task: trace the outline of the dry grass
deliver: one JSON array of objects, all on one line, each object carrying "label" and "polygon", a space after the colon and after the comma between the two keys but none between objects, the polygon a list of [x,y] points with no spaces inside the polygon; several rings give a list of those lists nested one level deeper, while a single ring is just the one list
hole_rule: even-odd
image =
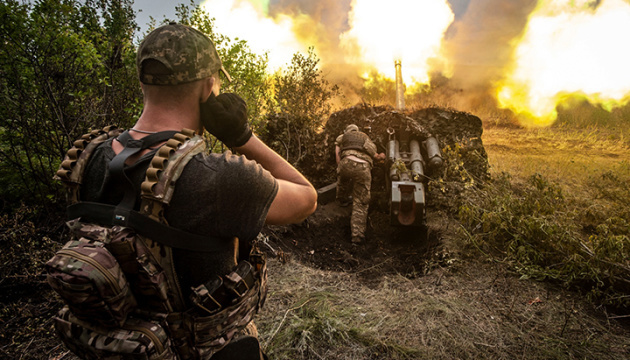
[{"label": "dry grass", "polygon": [[[482,262],[477,253],[466,247],[466,240],[453,229],[459,227],[456,223],[436,229],[441,235],[440,243],[448,253],[458,254],[451,263],[431,268],[422,276],[394,273],[386,273],[366,280],[360,273],[323,271],[295,262],[284,264],[272,260],[270,274],[270,294],[265,308],[258,318],[261,340],[273,359],[626,359],[630,357],[630,331],[612,314],[607,314],[605,308],[592,305],[581,295],[547,283],[522,279],[508,267],[495,261]],[[492,128],[485,130],[483,139],[494,174],[509,172],[515,182],[523,181],[535,174],[539,174],[562,187],[570,196],[593,196],[589,186],[602,174],[611,171],[627,176],[630,172],[628,142],[623,136],[614,136],[593,130],[544,129],[528,130]],[[442,231],[450,225],[451,231]]]},{"label": "dry grass", "polygon": [[[265,306],[257,319],[261,342],[272,359],[529,359],[630,359],[630,329],[626,318],[617,317],[602,307],[596,307],[579,294],[548,283],[522,279],[505,264],[497,261],[486,261],[468,246],[463,235],[456,231],[460,226],[447,213],[430,213],[429,230],[437,235],[441,253],[450,254],[447,262],[428,254],[417,254],[417,266],[422,272],[407,273],[392,271],[391,262],[401,261],[399,257],[392,256],[365,267],[357,266],[351,271],[320,270],[294,260],[286,263],[270,259],[269,295]],[[600,174],[612,171],[629,178],[628,145],[621,139],[594,133],[572,132],[564,129],[508,130],[486,129],[483,139],[487,149],[493,173],[508,171],[517,182],[537,172],[558,183],[572,195],[591,193],[588,187]],[[35,296],[30,294],[13,303],[8,302],[0,320],[4,326],[14,326],[12,331],[3,333],[0,358],[49,359],[75,359],[50,333],[51,325],[49,319],[58,303],[47,301],[50,289]],[[15,332],[19,324],[24,324],[24,331]],[[361,263],[372,259],[356,258]],[[44,283],[27,288],[44,287]]]},{"label": "dry grass", "polygon": [[630,140],[621,130],[615,134],[605,130],[590,129],[584,130],[574,130],[562,128],[547,128],[530,130],[522,129],[486,128],[482,137],[488,156],[491,169],[494,173],[506,172],[517,178],[526,178],[537,173],[572,190],[577,186],[584,186],[585,181],[592,175],[610,170],[617,170],[630,172]]},{"label": "dry grass", "polygon": [[282,265],[277,261],[271,261],[270,293],[266,306],[257,322],[263,343],[273,359],[519,359],[626,359],[630,349],[629,334],[615,324],[602,321],[577,295],[540,283],[522,281],[499,266],[482,263],[471,268],[468,262],[447,268],[437,268],[426,276],[411,279],[399,274],[385,275],[368,283],[358,274],[316,270],[295,262]]}]

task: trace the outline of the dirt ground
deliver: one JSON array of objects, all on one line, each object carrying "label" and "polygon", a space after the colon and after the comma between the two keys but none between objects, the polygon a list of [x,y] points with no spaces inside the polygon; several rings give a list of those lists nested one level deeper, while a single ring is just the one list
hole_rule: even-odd
[{"label": "dirt ground", "polygon": [[[404,288],[396,300],[386,295],[368,295],[382,301],[402,302],[406,298],[422,303],[429,303],[445,309],[420,321],[401,322],[398,329],[387,329],[391,336],[417,350],[412,359],[630,359],[630,319],[609,309],[594,306],[583,296],[554,284],[523,279],[499,261],[487,261],[465,243],[451,205],[456,188],[446,195],[429,188],[426,228],[391,227],[384,171],[377,165],[373,172],[373,191],[365,242],[357,245],[350,242],[349,220],[351,207],[341,207],[334,201],[319,205],[317,210],[304,224],[285,227],[269,227],[264,231],[269,238],[269,249],[285,266],[275,270],[279,272],[300,272],[301,265],[316,269],[315,277],[334,277],[336,282],[356,281],[355,287],[372,289],[377,292],[389,287],[393,278],[403,278]],[[482,180],[490,167],[482,140],[481,123],[469,114],[428,109],[409,115],[414,119],[434,119],[421,126],[427,132],[438,136],[442,144],[458,149],[466,169],[475,179]],[[362,119],[359,123],[363,127],[380,123],[371,120],[387,118],[405,122],[410,119],[388,109],[368,109],[358,106],[336,114],[337,121],[327,124],[328,141],[340,132],[347,123]],[[491,157],[508,154],[506,163],[517,167],[526,165],[518,158],[530,156],[532,152],[521,148],[526,132],[512,129],[493,130],[492,152]],[[329,350],[324,358],[362,359],[367,356],[343,356]],[[558,152],[558,144],[537,144],[544,148],[536,151]],[[382,143],[384,130],[372,125],[373,137]],[[331,174],[331,162],[317,165],[322,174]],[[441,120],[451,124],[441,133],[434,131]],[[397,312],[380,314],[386,318],[395,317],[394,313],[407,311],[404,304]],[[457,179],[450,177],[449,184],[456,187]],[[538,170],[545,166],[544,161],[537,161]],[[411,332],[422,339],[408,338]],[[276,299],[271,298],[270,308]],[[285,304],[287,299],[277,300]],[[376,356],[368,358],[388,358]]]},{"label": "dirt ground", "polygon": [[[438,245],[442,243],[444,235],[431,230],[433,228],[412,227],[408,228],[389,226],[389,214],[378,209],[370,212],[365,242],[358,244],[350,243],[350,233],[349,220],[352,206],[342,207],[333,202],[319,206],[315,213],[302,225],[291,227],[269,227],[265,232],[270,238],[272,243],[278,244],[282,252],[291,259],[325,270],[352,272],[359,272],[368,280],[374,275],[369,270],[378,268],[378,274],[388,273],[423,274],[427,265],[420,259],[436,259],[434,254],[427,256],[431,252],[443,250]],[[440,223],[439,214],[429,213],[428,222],[435,226]],[[448,254],[439,254],[436,261],[448,261]]]},{"label": "dirt ground", "polygon": [[[405,357],[389,351],[372,353],[366,350],[350,355],[356,349],[349,345],[338,348],[318,348],[296,358],[355,359],[603,359],[630,359],[630,320],[616,317],[604,308],[595,307],[579,294],[549,283],[523,279],[499,262],[487,261],[461,243],[457,222],[440,210],[428,211],[426,237],[417,229],[403,229],[390,226],[387,212],[371,210],[366,242],[358,245],[350,243],[349,222],[350,209],[332,202],[319,207],[305,224],[286,227],[268,227],[265,232],[269,239],[269,252],[276,255],[270,271],[270,286],[275,288],[262,314],[262,339],[266,341],[282,324],[277,314],[288,312],[293,304],[322,295],[316,295],[332,286],[340,295],[331,300],[330,306],[357,308],[375,318],[374,322],[395,322],[376,329],[378,341],[393,341],[412,350]],[[305,285],[292,285],[285,282],[297,276]],[[366,304],[361,298],[371,299]],[[292,356],[279,356],[286,360]]]}]

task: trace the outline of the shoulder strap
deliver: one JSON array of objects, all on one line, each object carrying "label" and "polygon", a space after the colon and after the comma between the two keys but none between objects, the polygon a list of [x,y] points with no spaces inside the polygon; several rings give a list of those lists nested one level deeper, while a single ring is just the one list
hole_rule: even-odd
[{"label": "shoulder strap", "polygon": [[169,204],[174,192],[175,184],[181,175],[187,163],[196,155],[204,151],[206,147],[205,140],[191,129],[183,129],[180,133],[176,134],[161,147],[154,156],[148,169],[147,169],[145,181],[141,184],[142,198],[141,212],[157,221],[166,222],[163,216],[163,206]]},{"label": "shoulder strap", "polygon": [[109,171],[113,178],[125,187],[124,196],[118,206],[124,209],[133,209],[135,203],[137,190],[132,181],[127,176],[125,172],[125,163],[128,158],[150,147],[155,144],[163,142],[169,139],[179,132],[175,131],[164,131],[149,135],[140,139],[133,139],[127,130],[119,135],[117,139],[125,148],[113,158],[109,165]]},{"label": "shoulder strap", "polygon": [[[175,135],[164,145],[155,154],[147,171],[145,181],[141,184],[142,196],[142,202],[140,211],[145,219],[168,228],[165,216],[165,207],[169,204],[174,192],[176,183],[188,162],[197,154],[205,150],[205,140],[190,129],[183,129],[180,133]],[[192,234],[188,238],[179,240],[177,244],[164,247],[150,247],[154,259],[159,262],[161,268],[164,269],[169,290],[169,299],[177,311],[185,311],[186,303],[176,272],[175,264],[173,258],[173,248],[181,247],[183,243],[188,242],[196,247],[209,251],[223,249],[227,246],[232,247],[238,247],[237,238],[230,239],[202,238]]]},{"label": "shoulder strap", "polygon": [[63,182],[68,189],[68,200],[71,204],[79,201],[79,191],[83,177],[84,169],[88,162],[89,158],[97,146],[108,139],[118,136],[123,131],[115,126],[108,126],[100,130],[95,130],[89,133],[82,135],[79,139],[74,142],[72,147],[67,153],[54,178]]},{"label": "shoulder strap", "polygon": [[[82,146],[83,152],[70,150],[69,154],[80,153],[79,161],[64,161],[60,171],[67,181],[76,185],[69,190],[73,192],[71,204],[67,208],[68,219],[80,218],[85,222],[92,222],[106,226],[118,225],[132,228],[139,234],[152,240],[170,247],[193,251],[210,251],[225,250],[235,245],[226,239],[197,235],[169,226],[164,216],[164,207],[170,200],[174,191],[175,183],[188,161],[195,155],[205,149],[205,141],[191,130],[185,129],[180,132],[175,131],[152,134],[138,141],[131,138],[127,132],[94,132],[88,135],[97,134],[92,137],[85,135],[82,139],[89,142],[89,146]],[[99,203],[79,201],[78,194],[84,168],[93,149],[112,135],[120,135],[119,140],[124,145],[131,145],[132,150],[123,150],[110,162],[110,170],[113,176],[119,177],[123,183],[131,183],[124,173],[124,162],[130,156],[156,143],[169,139],[156,153],[147,172],[146,179],[142,185],[143,201],[140,212],[133,210],[135,199],[131,185],[127,185],[124,198],[117,206]]]}]

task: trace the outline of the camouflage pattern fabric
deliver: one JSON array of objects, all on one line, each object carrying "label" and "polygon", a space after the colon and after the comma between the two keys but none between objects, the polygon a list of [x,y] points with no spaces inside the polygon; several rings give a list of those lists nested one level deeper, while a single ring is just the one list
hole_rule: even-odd
[{"label": "camouflage pattern fabric", "polygon": [[201,308],[192,309],[183,313],[171,313],[168,318],[169,329],[174,346],[181,359],[210,359],[216,353],[225,347],[231,340],[244,335],[257,336],[257,331],[253,322],[253,318],[263,305],[267,294],[267,275],[266,260],[264,254],[254,245],[250,256],[250,260],[254,266],[257,275],[255,284],[242,296],[235,299],[231,305],[222,308],[217,312],[210,315]]},{"label": "camouflage pattern fabric", "polygon": [[[136,60],[140,81],[145,84],[154,85],[176,85],[194,81],[208,77],[221,70],[230,81],[229,75],[225,70],[213,43],[207,36],[198,30],[188,26],[174,23],[170,23],[154,30],[146,36],[139,46]],[[163,65],[165,71],[157,73],[148,73],[145,69],[145,62],[149,60],[156,61]]]},{"label": "camouflage pattern fabric", "polygon": [[68,190],[67,193],[67,199],[70,204],[75,203],[79,201],[79,191],[83,176],[83,169],[86,165],[89,158],[98,145],[110,138],[118,136],[122,131],[114,126],[108,126],[100,130],[94,130],[91,132],[83,135],[73,143],[73,147],[68,151],[59,169],[53,179],[62,181]]},{"label": "camouflage pattern fabric", "polygon": [[[123,324],[132,310],[137,306],[136,300],[130,290],[126,277],[115,258],[105,247],[104,243],[82,237],[77,240],[71,240],[48,261],[46,265],[48,270],[47,280],[50,285],[63,299],[70,308],[77,318],[98,323],[104,326],[119,326]],[[105,228],[102,233],[106,234]]]},{"label": "camouflage pattern fabric", "polygon": [[54,319],[55,330],[70,350],[82,359],[102,359],[115,360],[120,359],[173,360],[177,359],[171,348],[168,336],[162,325],[157,321],[148,321],[129,317],[122,327],[109,328],[96,326],[92,323],[83,321],[75,317],[68,307],[64,307]]},{"label": "camouflage pattern fabric", "polygon": [[337,199],[342,199],[347,198],[350,194],[353,198],[352,204],[351,227],[351,231],[352,237],[365,238],[365,232],[367,220],[369,201],[370,203],[371,177],[371,168],[369,164],[355,161],[348,158],[343,158],[340,162],[337,169],[338,180],[337,191]]},{"label": "camouflage pattern fabric", "polygon": [[164,313],[172,311],[172,306],[169,300],[167,283],[165,271],[154,258],[151,251],[146,244],[151,244],[159,248],[159,245],[153,242],[147,241],[142,237],[136,234],[132,229],[119,226],[115,226],[111,228],[112,233],[111,240],[106,245],[107,249],[114,255],[126,276],[136,300],[141,305],[142,309],[153,312]]},{"label": "camouflage pattern fabric", "polygon": [[253,287],[234,304],[216,313],[209,316],[204,316],[192,313],[184,316],[183,320],[180,324],[181,328],[172,325],[178,323],[169,319],[170,329],[173,333],[193,331],[195,335],[187,337],[193,341],[191,348],[194,355],[190,358],[201,359],[207,359],[227,345],[233,338],[244,333],[253,319],[259,308],[259,301],[261,298],[260,287],[258,283],[257,286]]},{"label": "camouflage pattern fabric", "polygon": [[[253,317],[263,305],[267,291],[266,258],[254,243],[249,258],[255,281],[242,296],[235,296],[215,313],[201,312],[198,308],[184,309],[180,306],[182,294],[177,284],[171,256],[172,249],[138,235],[130,228],[119,226],[103,226],[74,220],[67,222],[72,239],[47,262],[48,282],[67,304],[54,319],[56,329],[61,339],[72,352],[85,359],[208,359],[236,337],[246,334],[253,326]],[[169,203],[175,188],[175,184],[186,164],[193,156],[205,149],[205,142],[191,130],[183,129],[156,152],[142,185],[142,213],[166,224],[163,208]],[[81,177],[88,159],[84,159],[71,168],[73,177]],[[65,182],[70,192],[79,191],[78,183]],[[240,282],[230,274],[223,279]],[[88,146],[92,137],[84,139]]]},{"label": "camouflage pattern fabric", "polygon": [[[367,135],[362,132],[364,140],[363,149],[361,150],[355,149],[351,149],[343,150],[342,144],[344,136],[348,134],[342,134],[337,137],[335,141],[336,146],[340,147],[340,158],[351,155],[368,162],[372,167],[373,163],[373,158],[377,153],[377,148],[373,141],[371,141]],[[351,136],[355,134],[350,134]]]}]

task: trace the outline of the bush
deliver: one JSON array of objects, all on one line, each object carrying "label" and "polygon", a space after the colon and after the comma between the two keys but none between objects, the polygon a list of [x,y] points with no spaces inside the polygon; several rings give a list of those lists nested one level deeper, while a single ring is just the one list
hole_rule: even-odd
[{"label": "bush", "polygon": [[132,43],[132,37],[136,27],[130,2],[123,0],[88,0],[81,3],[70,0],[44,0],[22,4],[15,0],[0,2],[0,16],[3,20],[0,26],[0,90],[0,197],[5,209],[10,211],[20,200],[30,204],[46,204],[58,197],[58,188],[52,179],[65,153],[73,141],[92,127],[101,128],[109,123],[124,126],[131,122],[138,109],[140,98],[135,73],[135,50]]},{"label": "bush", "polygon": [[291,163],[296,166],[302,161],[308,158],[316,140],[315,136],[320,130],[331,111],[330,100],[341,93],[336,85],[330,85],[317,66],[319,60],[315,54],[314,49],[310,48],[306,56],[299,53],[294,54],[290,65],[284,73],[278,73],[273,76],[273,89],[274,95],[268,103],[268,114],[266,126],[260,137],[272,148],[287,159]]},{"label": "bush", "polygon": [[609,179],[608,183],[594,188],[602,198],[606,194],[614,194],[607,199],[614,203],[585,206],[588,202],[583,199],[568,199],[559,187],[538,174],[531,176],[525,184],[515,185],[507,174],[502,174],[481,188],[471,188],[464,201],[459,207],[459,218],[471,244],[491,258],[507,262],[525,278],[546,279],[558,282],[568,287],[583,289],[593,301],[604,304],[626,307],[630,305],[630,265],[629,212],[625,210],[630,199],[627,181],[611,180],[612,175],[608,173],[602,175],[604,182]]}]

